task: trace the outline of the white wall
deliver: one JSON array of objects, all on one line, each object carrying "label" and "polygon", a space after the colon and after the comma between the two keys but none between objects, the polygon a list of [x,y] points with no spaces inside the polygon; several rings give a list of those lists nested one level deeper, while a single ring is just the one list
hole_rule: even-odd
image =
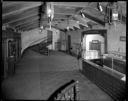
[{"label": "white wall", "polygon": [[111,26],[113,27],[108,28],[107,36],[108,42],[108,51],[111,51],[109,52],[114,51],[118,51],[119,48],[121,48],[120,52],[126,53],[126,41],[120,41],[120,36],[125,36],[126,38],[126,24],[118,24],[115,26]]},{"label": "white wall", "polygon": [[125,36],[126,38],[126,24],[118,23],[115,24],[117,25],[113,25],[109,26],[110,25],[106,24],[105,27],[99,26],[95,26],[92,28],[97,29],[107,29],[107,42],[108,52],[111,52],[109,53],[114,52],[119,52],[118,49],[119,51],[119,47],[120,49],[121,47],[120,52],[126,54],[126,41],[120,41],[120,36]]},{"label": "white wall", "polygon": [[47,36],[47,31],[45,30],[43,30],[41,34],[39,31],[39,29],[34,29],[34,30],[23,32],[21,34],[22,50],[20,51],[23,52],[28,46],[29,48],[29,44],[30,46],[32,42],[34,44],[33,42],[38,40],[42,38],[42,39]]},{"label": "white wall", "polygon": [[53,31],[53,38],[52,49],[55,50],[56,50],[55,42],[56,44],[56,42],[60,42],[60,31],[55,29],[51,30]]}]

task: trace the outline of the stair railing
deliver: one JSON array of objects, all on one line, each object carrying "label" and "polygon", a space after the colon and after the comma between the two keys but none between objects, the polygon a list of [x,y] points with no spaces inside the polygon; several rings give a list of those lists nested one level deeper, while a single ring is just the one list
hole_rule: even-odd
[{"label": "stair railing", "polygon": [[60,88],[55,92],[53,97],[48,100],[60,100],[58,101],[64,100],[77,101],[79,101],[79,92],[78,83],[80,82],[72,80],[70,82]]}]

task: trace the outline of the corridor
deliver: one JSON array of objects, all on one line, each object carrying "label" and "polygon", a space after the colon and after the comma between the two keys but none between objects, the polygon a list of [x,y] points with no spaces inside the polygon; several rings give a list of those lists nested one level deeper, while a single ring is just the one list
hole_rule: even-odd
[{"label": "corridor", "polygon": [[17,63],[16,67],[16,71],[15,75],[3,81],[2,85],[2,89],[7,99],[34,99],[44,100],[48,99],[51,94],[61,86],[69,81],[73,79],[79,81],[80,99],[81,100],[85,100],[106,101],[113,101],[111,97],[109,96],[94,84],[89,80],[82,74],[79,72],[79,68],[77,59],[76,58],[64,53],[55,51],[50,52],[50,54],[49,56],[45,56],[35,52],[31,50],[27,50],[20,61]]}]

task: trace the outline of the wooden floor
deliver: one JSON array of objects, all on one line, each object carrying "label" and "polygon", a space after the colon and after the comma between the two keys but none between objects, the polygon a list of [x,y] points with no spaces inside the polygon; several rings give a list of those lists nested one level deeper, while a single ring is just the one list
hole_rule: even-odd
[{"label": "wooden floor", "polygon": [[7,98],[10,99],[34,99],[44,100],[48,99],[51,94],[58,88],[69,81],[73,79],[79,81],[80,97],[80,100],[86,100],[105,101],[113,101],[111,97],[109,96],[94,84],[89,80],[82,74],[79,72],[79,68],[77,59],[74,57],[73,57],[61,52],[51,52],[49,56],[45,56],[35,52],[31,50],[28,50],[24,55],[17,65],[16,68],[16,74],[13,76],[3,81],[2,86],[2,90]]}]

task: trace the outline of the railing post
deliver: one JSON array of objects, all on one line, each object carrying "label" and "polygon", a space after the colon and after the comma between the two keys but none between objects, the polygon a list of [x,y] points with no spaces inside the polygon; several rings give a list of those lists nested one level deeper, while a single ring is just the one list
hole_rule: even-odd
[{"label": "railing post", "polygon": [[[79,81],[72,81],[67,85],[61,86],[65,88],[64,89],[60,91],[59,90],[55,93],[59,92],[58,93],[55,97],[55,94],[53,99],[56,100],[66,100],[75,101],[79,101],[79,89],[78,85]],[[51,96],[51,98],[52,98],[52,97]]]},{"label": "railing post", "polygon": [[76,99],[75,100],[79,101],[79,86],[78,88],[79,84],[79,81],[76,81]]},{"label": "railing post", "polygon": [[113,70],[113,55],[112,57],[112,72]]}]

